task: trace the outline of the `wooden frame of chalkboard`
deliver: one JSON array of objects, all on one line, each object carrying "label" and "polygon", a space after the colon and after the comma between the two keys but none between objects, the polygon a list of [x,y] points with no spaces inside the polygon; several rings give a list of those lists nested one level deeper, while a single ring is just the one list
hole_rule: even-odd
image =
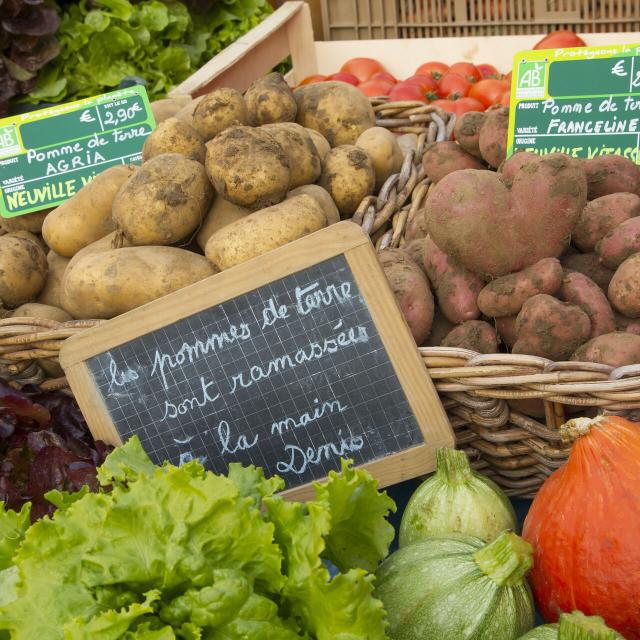
[{"label": "wooden frame of chalkboard", "polygon": [[[358,226],[350,222],[341,222],[276,250],[201,281],[111,320],[67,340],[60,354],[60,360],[72,390],[95,438],[114,445],[121,445],[122,439],[89,362],[126,344],[190,318],[199,313],[250,294],[260,288],[312,267],[343,256],[380,338],[383,350],[386,354],[421,435],[420,442],[398,451],[362,463],[378,480],[382,487],[432,471],[435,466],[435,448],[445,446],[452,446],[454,442],[453,432],[439,398],[381,268],[369,239]],[[286,490],[283,494],[294,499],[304,499],[313,494],[311,482]]]}]

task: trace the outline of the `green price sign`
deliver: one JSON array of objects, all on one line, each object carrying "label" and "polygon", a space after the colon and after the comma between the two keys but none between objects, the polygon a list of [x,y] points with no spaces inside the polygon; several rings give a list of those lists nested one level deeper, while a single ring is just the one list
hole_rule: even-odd
[{"label": "green price sign", "polygon": [[640,44],[590,47],[520,52],[514,60],[508,145],[508,156],[519,149],[542,154],[559,152],[582,158],[591,158],[605,154],[619,154],[640,165]]},{"label": "green price sign", "polygon": [[57,206],[71,197],[99,173],[113,165],[135,163],[141,160],[143,143],[156,126],[145,89],[139,85],[97,96],[0,120],[0,216],[9,218]]}]

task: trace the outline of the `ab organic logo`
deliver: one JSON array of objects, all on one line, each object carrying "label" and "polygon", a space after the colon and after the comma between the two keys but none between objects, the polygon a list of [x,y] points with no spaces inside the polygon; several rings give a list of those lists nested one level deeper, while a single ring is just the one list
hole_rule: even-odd
[{"label": "ab organic logo", "polygon": [[0,127],[0,158],[2,158],[19,153],[21,150],[15,125],[11,125]]},{"label": "ab organic logo", "polygon": [[518,72],[516,90],[516,98],[543,98],[545,90],[547,66],[544,62],[534,61],[521,62],[518,67]]}]

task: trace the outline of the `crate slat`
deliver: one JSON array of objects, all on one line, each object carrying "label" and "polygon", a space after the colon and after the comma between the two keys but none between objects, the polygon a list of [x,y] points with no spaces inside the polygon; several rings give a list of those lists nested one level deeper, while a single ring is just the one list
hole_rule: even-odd
[{"label": "crate slat", "polygon": [[[548,29],[565,28],[580,32],[627,32],[640,30],[640,0],[385,0],[322,0],[325,40],[374,39],[393,37],[416,38],[505,35],[518,35],[539,33],[542,27]],[[369,9],[378,6],[374,12]]]}]

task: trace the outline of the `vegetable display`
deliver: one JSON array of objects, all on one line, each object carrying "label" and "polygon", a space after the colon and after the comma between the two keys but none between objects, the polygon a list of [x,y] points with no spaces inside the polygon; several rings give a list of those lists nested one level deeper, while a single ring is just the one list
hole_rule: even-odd
[{"label": "vegetable display", "polygon": [[394,640],[514,640],[532,628],[534,621],[533,601],[525,577],[532,565],[532,547],[513,533],[503,532],[493,541],[487,544],[477,538],[467,536],[431,538],[402,548],[385,560],[377,571],[375,596],[381,599],[388,613],[388,636]]},{"label": "vegetable display", "polygon": [[60,45],[55,35],[60,23],[57,7],[53,2],[42,0],[11,0],[13,1],[0,3],[0,119],[6,115],[9,101],[32,90],[38,81],[38,73],[49,61],[57,56],[60,50]]},{"label": "vegetable display", "polygon": [[624,640],[618,633],[607,627],[602,618],[595,616],[585,616],[580,612],[575,612],[561,614],[559,623],[538,627],[523,636],[518,640]]},{"label": "vegetable display", "polygon": [[523,536],[534,546],[535,555],[531,581],[539,607],[547,620],[556,621],[560,613],[577,609],[585,613],[602,616],[608,625],[630,640],[640,639],[640,602],[636,596],[640,591],[640,548],[637,543],[637,533],[640,529],[640,499],[637,489],[637,480],[640,475],[640,431],[637,424],[615,416],[601,416],[595,419],[577,418],[569,421],[562,429],[563,436],[574,441],[569,460],[544,483],[533,503],[524,525]]},{"label": "vegetable display", "polygon": [[490,541],[503,531],[516,528],[516,517],[509,499],[493,481],[471,469],[465,452],[452,449],[437,449],[436,454],[437,466],[435,474],[425,481],[413,494],[403,513],[399,534],[399,546],[403,547],[435,536],[451,534],[462,534]]},{"label": "vegetable display", "polygon": [[[35,387],[25,387],[21,392],[11,388],[5,383],[0,381],[0,503],[13,510],[22,510],[26,502],[31,502],[30,510],[23,511],[26,524],[29,520],[29,514],[34,520],[54,512],[54,504],[44,499],[48,491],[81,491],[85,485],[96,489],[96,466],[103,462],[108,450],[104,443],[93,441],[83,417],[74,401],[69,397],[59,392],[43,392]],[[0,567],[4,568],[2,564],[2,542],[0,539]],[[0,538],[5,534],[0,523]]]},{"label": "vegetable display", "polygon": [[[4,588],[0,604],[0,629],[10,630],[14,640],[60,639],[114,640],[272,638],[291,640],[296,638],[384,640],[386,615],[381,602],[372,595],[374,577],[369,573],[386,554],[394,531],[384,518],[395,506],[367,473],[343,464],[341,476],[332,471],[324,484],[315,484],[316,499],[306,503],[289,502],[273,494],[284,486],[278,477],[264,478],[260,469],[231,464],[228,477],[212,475],[195,460],[179,468],[167,464],[156,468],[143,453],[139,441],[133,439],[109,455],[98,471],[99,493],[56,493],[50,496],[59,506],[56,514],[27,528],[28,522],[13,512],[0,512],[0,581]],[[338,574],[331,578],[321,559],[329,559],[338,569]]]},{"label": "vegetable display", "polygon": [[[495,105],[509,106],[511,90],[511,71],[503,75],[494,65],[462,61],[449,65],[436,61],[426,62],[418,66],[413,76],[398,81],[379,61],[372,58],[358,57],[345,61],[339,72],[328,75],[314,74],[303,79],[299,86],[332,81],[341,81],[354,85],[366,96],[380,98],[386,97],[391,101],[415,101],[430,103],[459,116],[468,112],[482,112]],[[559,30],[550,33],[532,48],[537,49],[586,46],[583,40],[571,31]]]},{"label": "vegetable display", "polygon": [[[458,118],[455,128],[457,142],[439,142],[426,149],[422,164],[432,183],[424,209],[417,211],[400,248],[425,270],[438,303],[433,318],[440,312],[451,324],[419,344],[450,346],[489,354],[499,349],[555,360],[587,361],[617,367],[640,362],[637,320],[640,316],[640,226],[640,168],[628,159],[608,155],[591,160],[580,160],[558,153],[542,156],[522,151],[505,160],[508,110],[498,106],[484,113],[468,113]],[[404,314],[410,324],[416,322],[415,310]],[[621,190],[620,175],[624,176],[626,192]]]},{"label": "vegetable display", "polygon": [[[201,7],[191,6],[192,10],[177,0],[141,0],[137,3],[126,0],[96,0],[92,2],[82,1],[64,5],[57,37],[60,45],[59,54],[40,72],[35,87],[29,86],[28,101],[35,103],[43,101],[60,102],[96,95],[117,87],[125,76],[143,77],[151,99],[162,97],[174,86],[187,78],[222,49],[255,26],[272,11],[268,0],[228,0]],[[29,8],[34,3],[30,1],[24,5]]]}]

